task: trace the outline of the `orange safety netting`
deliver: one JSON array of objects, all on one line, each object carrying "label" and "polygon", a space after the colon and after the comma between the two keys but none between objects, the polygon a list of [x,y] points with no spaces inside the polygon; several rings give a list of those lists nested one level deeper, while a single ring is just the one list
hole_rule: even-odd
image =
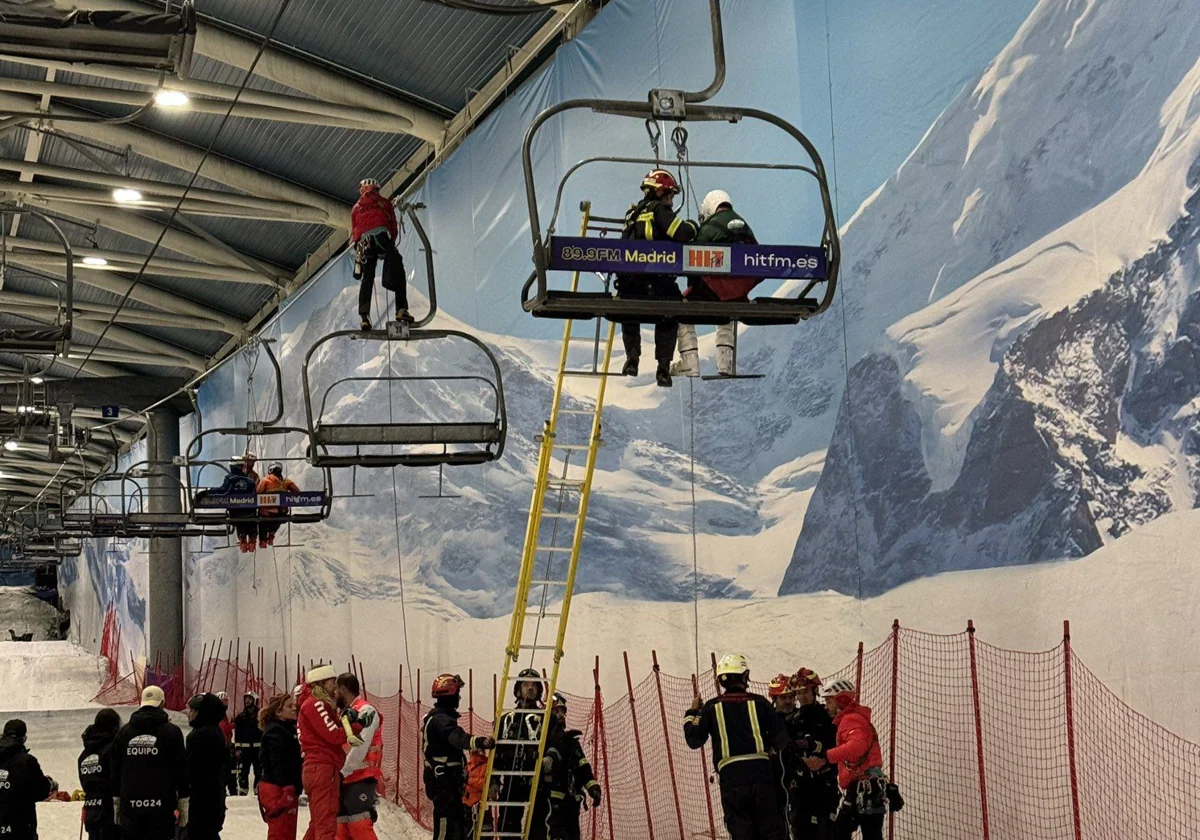
[{"label": "orange safety netting", "polygon": [[[978,642],[973,631],[941,636],[896,627],[883,642],[824,680],[856,679],[862,702],[871,708],[887,771],[906,797],[905,810],[888,816],[888,840],[1123,840],[1130,837],[1200,838],[1200,746],[1181,739],[1129,707],[1111,692],[1071,653],[1069,632],[1058,647],[1044,652],[1016,652]],[[627,694],[605,705],[598,687],[592,696],[569,696],[568,726],[577,730],[604,792],[603,804],[582,813],[582,837],[596,840],[727,838],[709,752],[689,750],[682,736],[682,718],[697,690],[706,698],[716,691],[712,673],[684,678],[654,670],[634,684],[626,656]],[[181,708],[194,691],[226,691],[232,698],[252,689],[266,699],[293,686],[303,664],[217,642],[200,666],[136,670],[119,677],[119,643],[108,644],[110,675],[96,700],[110,705],[135,703],[144,684],[164,685],[171,708]],[[422,719],[429,707],[428,699],[373,694],[360,663],[346,663],[361,676],[368,699],[384,717],[384,796],[405,808],[422,826],[430,827],[430,806],[422,786]],[[472,683],[461,722],[472,733],[491,732],[491,722],[476,713],[476,706],[494,708],[494,683],[486,697],[477,697]],[[790,671],[801,663],[772,663]]]}]

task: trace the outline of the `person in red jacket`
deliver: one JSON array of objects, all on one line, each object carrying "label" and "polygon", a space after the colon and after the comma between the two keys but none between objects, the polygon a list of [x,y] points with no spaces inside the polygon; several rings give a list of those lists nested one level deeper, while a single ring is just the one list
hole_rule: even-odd
[{"label": "person in red jacket", "polygon": [[341,771],[345,761],[348,737],[342,726],[334,697],[337,673],[331,665],[319,665],[307,673],[298,716],[298,735],[303,759],[302,776],[303,787],[309,796],[310,820],[303,840],[336,840]]},{"label": "person in red jacket", "polygon": [[359,309],[362,330],[371,329],[371,304],[377,263],[381,257],[383,261],[382,286],[395,293],[396,300],[396,321],[409,320],[404,265],[398,250],[398,225],[395,209],[391,202],[380,194],[380,185],[374,178],[360,181],[360,198],[351,210],[352,233],[351,240],[355,250],[355,262],[354,277],[360,280]]},{"label": "person in red jacket", "polygon": [[884,819],[886,811],[886,780],[882,768],[882,755],[878,735],[871,721],[871,709],[858,703],[855,685],[847,680],[838,680],[827,686],[822,693],[837,730],[836,745],[828,749],[824,759],[818,756],[804,759],[811,770],[816,771],[827,762],[837,765],[841,800],[836,813],[834,829],[835,840],[851,840],[856,829],[861,830],[862,840],[882,840]]},{"label": "person in red jacket", "polygon": [[348,672],[337,677],[337,696],[339,703],[345,710],[343,721],[360,743],[349,751],[342,768],[341,807],[339,811],[337,828],[339,840],[378,840],[373,826],[377,816],[375,805],[382,779],[383,743],[382,715],[362,696],[359,680],[355,674]]}]

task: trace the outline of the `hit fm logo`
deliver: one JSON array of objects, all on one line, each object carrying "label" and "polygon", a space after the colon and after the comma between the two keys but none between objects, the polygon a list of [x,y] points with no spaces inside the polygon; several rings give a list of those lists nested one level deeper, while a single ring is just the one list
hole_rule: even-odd
[{"label": "hit fm logo", "polygon": [[730,248],[723,247],[685,246],[685,270],[690,271],[710,273],[728,273],[730,269]]}]

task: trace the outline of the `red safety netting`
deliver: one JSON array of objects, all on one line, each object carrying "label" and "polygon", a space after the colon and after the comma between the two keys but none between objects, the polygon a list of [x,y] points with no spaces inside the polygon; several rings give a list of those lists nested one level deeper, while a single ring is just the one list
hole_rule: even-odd
[{"label": "red safety netting", "polygon": [[[1009,651],[977,641],[973,629],[954,635],[935,635],[896,627],[887,639],[824,680],[853,679],[860,687],[860,701],[871,708],[887,770],[905,795],[905,810],[888,818],[888,840],[1123,840],[1131,837],[1200,838],[1200,746],[1179,738],[1121,702],[1071,653],[1069,634],[1058,647],[1044,652]],[[569,698],[568,725],[578,731],[605,794],[602,805],[582,813],[582,836],[594,840],[727,838],[709,752],[689,750],[682,736],[682,718],[697,690],[706,698],[716,691],[711,671],[697,678],[662,674],[656,666],[636,684],[626,657],[627,694],[607,705],[599,694]],[[130,668],[120,677],[120,644],[105,625],[105,654],[110,660],[109,676],[96,700],[113,705],[135,703],[144,684],[163,685],[171,708],[181,708],[192,692],[225,690],[233,698],[253,689],[266,699],[289,688],[310,662],[285,662],[275,655],[215,641],[199,666]],[[422,787],[422,722],[428,700],[372,694],[361,663],[350,662],[384,721],[384,794],[429,828],[431,807]],[[490,688],[470,684],[461,724],[472,733],[491,732],[491,722],[476,710],[494,708],[494,677]]]}]

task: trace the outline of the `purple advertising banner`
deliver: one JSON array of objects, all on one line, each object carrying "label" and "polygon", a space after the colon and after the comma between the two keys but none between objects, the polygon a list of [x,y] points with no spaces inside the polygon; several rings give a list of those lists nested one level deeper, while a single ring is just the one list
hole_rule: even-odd
[{"label": "purple advertising banner", "polygon": [[727,275],[736,277],[824,279],[826,270],[824,250],[816,247],[737,244],[706,244],[698,245],[670,242],[570,237],[551,237],[549,269],[554,270],[636,274],[674,274]]}]

